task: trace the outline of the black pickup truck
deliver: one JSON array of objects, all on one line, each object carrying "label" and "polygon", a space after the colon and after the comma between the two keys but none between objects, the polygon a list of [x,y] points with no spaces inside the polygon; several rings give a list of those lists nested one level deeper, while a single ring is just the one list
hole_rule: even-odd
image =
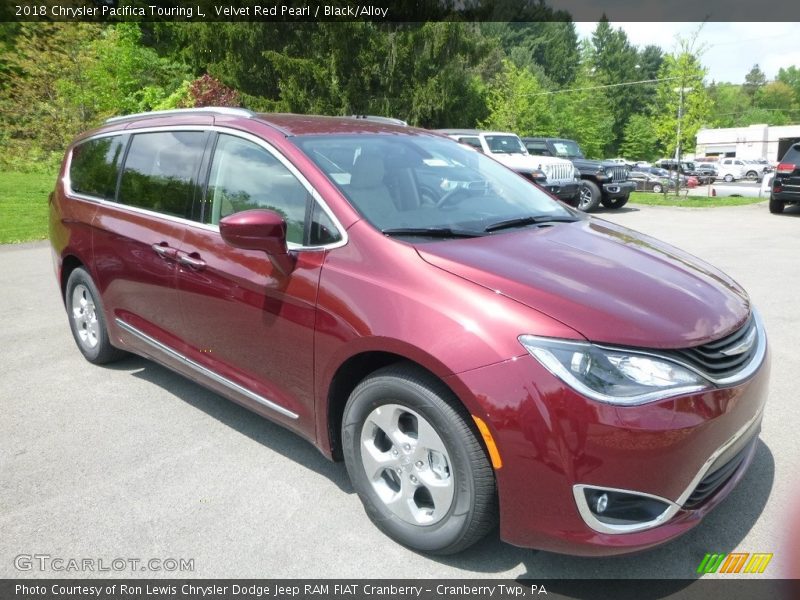
[{"label": "black pickup truck", "polygon": [[591,212],[601,204],[606,207],[615,209],[620,208],[628,202],[631,192],[636,189],[636,183],[628,178],[628,168],[616,163],[589,159],[585,158],[578,144],[574,140],[540,137],[526,137],[521,139],[530,154],[563,158],[570,160],[580,173],[582,180],[578,208],[585,212]]}]

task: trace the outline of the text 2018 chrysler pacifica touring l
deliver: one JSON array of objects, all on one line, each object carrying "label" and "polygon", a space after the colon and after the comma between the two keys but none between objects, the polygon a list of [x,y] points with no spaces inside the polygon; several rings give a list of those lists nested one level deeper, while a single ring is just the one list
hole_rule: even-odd
[{"label": "text 2018 chrysler pacifica touring l", "polygon": [[453,553],[472,545],[499,522],[501,539],[516,545],[584,555],[619,554],[669,541],[698,524],[738,483],[753,458],[767,393],[768,353],[764,327],[744,290],[731,278],[697,258],[644,235],[570,209],[492,159],[445,137],[385,120],[256,114],[241,109],[205,108],[120,117],[82,135],[68,148],[50,205],[50,235],[57,275],[76,345],[90,362],[106,363],[130,352],[151,358],[309,439],[329,458],[342,459],[370,519],[393,540],[428,553]]}]

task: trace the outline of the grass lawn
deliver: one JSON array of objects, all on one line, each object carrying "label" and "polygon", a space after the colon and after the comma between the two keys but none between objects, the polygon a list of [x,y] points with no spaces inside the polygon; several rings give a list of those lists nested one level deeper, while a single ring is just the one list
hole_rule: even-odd
[{"label": "grass lawn", "polygon": [[43,239],[47,238],[48,228],[47,214],[49,193],[53,191],[56,178],[56,174],[33,174],[13,172],[0,172],[0,243],[12,243]]},{"label": "grass lawn", "polygon": [[630,200],[631,203],[650,205],[694,207],[706,207],[737,206],[751,204],[765,201],[767,198],[739,197],[718,197],[690,196],[686,197],[682,195],[676,196],[674,194],[667,195],[666,200],[663,194],[650,193],[646,192],[632,192]]}]

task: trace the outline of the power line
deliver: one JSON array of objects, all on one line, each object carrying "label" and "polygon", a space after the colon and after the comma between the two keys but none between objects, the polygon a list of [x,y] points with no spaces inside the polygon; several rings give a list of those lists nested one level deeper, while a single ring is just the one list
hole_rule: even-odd
[{"label": "power line", "polygon": [[680,79],[679,75],[674,77],[659,78],[635,81],[612,84],[592,86],[576,88],[570,88],[559,90],[554,90],[529,94],[530,96],[549,95],[581,91],[612,88],[635,85],[642,84],[647,84]]}]

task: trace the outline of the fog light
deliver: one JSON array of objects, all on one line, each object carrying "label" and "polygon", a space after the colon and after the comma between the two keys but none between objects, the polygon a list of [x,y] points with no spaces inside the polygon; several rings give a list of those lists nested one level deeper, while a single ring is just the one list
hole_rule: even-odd
[{"label": "fog light", "polygon": [[604,513],[608,505],[608,496],[605,492],[596,499],[595,512],[599,514]]},{"label": "fog light", "polygon": [[586,503],[594,517],[599,521],[608,524],[641,524],[656,520],[670,508],[669,504],[652,496],[616,490],[589,488],[583,490]]}]

